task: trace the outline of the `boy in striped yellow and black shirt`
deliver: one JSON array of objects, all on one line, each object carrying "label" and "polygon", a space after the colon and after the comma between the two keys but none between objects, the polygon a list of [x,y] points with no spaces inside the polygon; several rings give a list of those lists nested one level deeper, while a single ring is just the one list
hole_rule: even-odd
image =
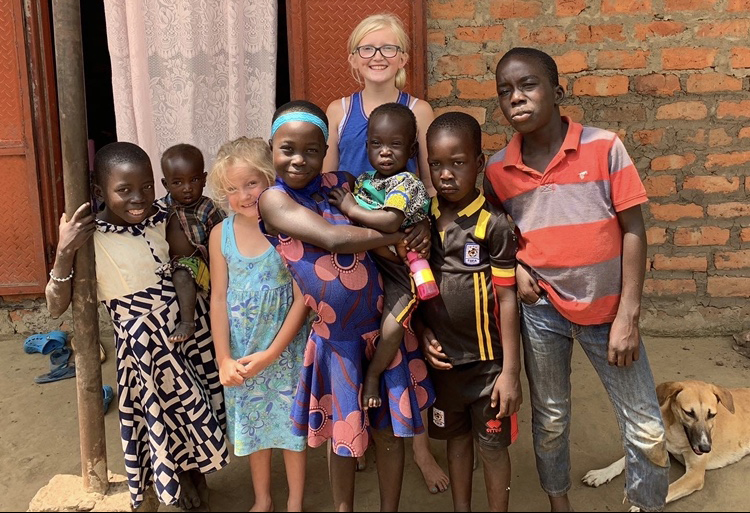
[{"label": "boy in striped yellow and black shirt", "polygon": [[515,440],[517,433],[516,413],[522,400],[519,376],[520,371],[519,318],[515,286],[516,246],[514,236],[504,213],[489,203],[475,186],[478,174],[484,169],[485,159],[481,149],[481,127],[471,116],[455,111],[437,117],[427,132],[428,161],[433,184],[439,195],[431,203],[432,241],[430,264],[440,290],[440,296],[420,304],[419,311],[424,328],[422,339],[436,393],[436,402],[430,410],[429,436],[446,440],[454,507],[456,511],[470,510],[474,439],[483,462],[488,501],[491,511],[506,511],[508,506],[511,466],[507,448]]}]

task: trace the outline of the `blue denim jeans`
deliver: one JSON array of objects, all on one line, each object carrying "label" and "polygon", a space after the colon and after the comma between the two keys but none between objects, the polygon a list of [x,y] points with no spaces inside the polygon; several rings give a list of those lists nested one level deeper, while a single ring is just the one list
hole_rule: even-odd
[{"label": "blue denim jeans", "polygon": [[654,381],[642,342],[639,360],[628,367],[610,366],[607,361],[608,340],[611,324],[589,325],[578,325],[564,318],[544,296],[532,305],[521,304],[521,331],[523,342],[525,367],[530,386],[532,413],[532,430],[537,467],[542,487],[547,494],[554,497],[566,494],[571,486],[569,433],[571,413],[571,358],[574,338],[579,342],[595,369],[608,394],[615,411],[626,454],[626,497],[632,504],[646,511],[658,511],[663,509],[668,488],[669,459],[666,448],[664,427],[656,395]]}]

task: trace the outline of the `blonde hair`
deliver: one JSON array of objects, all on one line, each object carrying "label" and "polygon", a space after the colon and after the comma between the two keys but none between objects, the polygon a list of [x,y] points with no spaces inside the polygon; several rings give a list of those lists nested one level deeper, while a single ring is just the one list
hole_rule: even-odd
[{"label": "blonde hair", "polygon": [[[400,19],[395,15],[388,13],[380,13],[368,17],[361,21],[352,32],[348,41],[349,55],[353,54],[360,43],[367,35],[378,30],[385,29],[390,29],[396,37],[398,43],[403,53],[408,54],[410,47],[410,41],[408,36]],[[406,82],[406,72],[404,68],[400,68],[395,77],[395,85],[397,89],[402,89]],[[356,70],[352,65],[351,72],[357,82],[361,84],[361,78]]]},{"label": "blonde hair", "polygon": [[267,141],[260,138],[249,138],[243,136],[222,145],[208,174],[208,182],[213,192],[214,198],[224,209],[228,209],[227,189],[230,185],[227,175],[230,168],[237,165],[245,165],[249,168],[258,172],[266,178],[269,186],[275,182],[276,174],[273,164],[271,151]]}]

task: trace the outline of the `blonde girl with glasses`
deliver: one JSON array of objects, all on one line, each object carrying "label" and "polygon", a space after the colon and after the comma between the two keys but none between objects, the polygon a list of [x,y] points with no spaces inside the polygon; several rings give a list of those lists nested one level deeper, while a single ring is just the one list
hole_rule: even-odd
[{"label": "blonde girl with glasses", "polygon": [[377,107],[386,103],[397,102],[409,107],[417,117],[419,151],[410,161],[407,169],[417,174],[423,182],[430,196],[434,196],[435,192],[430,179],[425,147],[425,133],[434,116],[431,106],[425,101],[414,97],[402,90],[406,82],[406,72],[405,67],[409,57],[410,41],[399,18],[391,14],[383,13],[370,16],[361,21],[351,34],[348,43],[348,59],[352,73],[359,83],[363,85],[363,89],[349,96],[333,101],[326,112],[330,122],[329,149],[324,163],[323,172],[342,170],[350,172],[355,178],[364,172],[372,170],[366,151],[367,125],[370,113]]},{"label": "blonde girl with glasses", "polygon": [[[374,109],[386,103],[397,102],[410,108],[417,119],[417,151],[407,164],[407,170],[417,174],[424,184],[430,197],[435,195],[427,162],[425,134],[434,117],[431,106],[425,101],[414,97],[402,90],[406,82],[405,67],[409,57],[410,41],[399,18],[391,14],[382,13],[370,16],[361,21],[350,35],[348,43],[348,59],[353,75],[364,88],[350,96],[333,101],[326,112],[329,122],[330,132],[327,140],[328,150],[323,163],[323,172],[342,170],[347,171],[355,177],[373,169],[369,161],[367,149],[367,130],[369,117]],[[431,493],[443,492],[448,488],[449,478],[436,462],[430,450],[427,433],[414,437],[413,444],[414,459],[421,471],[427,487]],[[363,456],[358,462],[358,468],[363,469],[366,464]]]}]

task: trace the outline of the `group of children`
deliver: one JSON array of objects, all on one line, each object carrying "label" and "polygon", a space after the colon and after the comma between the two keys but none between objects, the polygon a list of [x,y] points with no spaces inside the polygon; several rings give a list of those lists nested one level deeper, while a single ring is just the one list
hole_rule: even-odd
[{"label": "group of children", "polygon": [[[521,338],[531,394],[534,445],[540,479],[553,511],[569,510],[570,361],[573,338],[579,340],[613,399],[628,459],[627,499],[644,510],[661,510],[666,495],[668,464],[663,428],[651,374],[637,328],[646,247],[640,204],[647,200],[640,179],[621,142],[610,132],[579,125],[558,112],[564,95],[553,59],[538,50],[517,47],[500,58],[496,73],[500,109],[517,133],[506,147],[486,162],[478,122],[464,113],[417,112],[421,100],[403,99],[395,81],[407,59],[396,18],[381,15],[366,19],[354,33],[350,61],[365,81],[365,90],[328,108],[334,122],[316,105],[297,100],[280,107],[273,117],[270,141],[242,137],[221,147],[207,178],[199,150],[186,144],[168,149],[161,161],[167,198],[155,202],[153,174],[147,154],[131,143],[114,143],[99,150],[95,160],[95,192],[105,209],[94,214],[86,204],[60,226],[60,240],[46,295],[51,313],[59,316],[70,302],[74,252],[93,234],[96,252],[98,296],[110,313],[115,329],[121,434],[133,506],[138,506],[151,482],[163,503],[198,507],[203,476],[227,465],[227,440],[238,456],[249,455],[256,511],[271,511],[271,448],[283,449],[289,490],[288,511],[303,509],[306,448],[329,443],[329,470],[335,510],[353,510],[356,461],[374,441],[382,511],[398,510],[404,464],[404,438],[414,437],[414,455],[432,492],[447,489],[447,480],[429,452],[422,412],[426,410],[428,436],[447,441],[448,476],[455,510],[470,510],[475,443],[484,469],[488,503],[493,511],[508,510],[511,473],[508,448],[518,435],[516,415],[521,403]],[[404,257],[409,250],[427,257],[441,295],[420,303]],[[208,177],[216,201],[230,212],[229,217],[202,193]],[[324,172],[332,154],[344,171]],[[475,186],[484,172],[483,191]]]}]

